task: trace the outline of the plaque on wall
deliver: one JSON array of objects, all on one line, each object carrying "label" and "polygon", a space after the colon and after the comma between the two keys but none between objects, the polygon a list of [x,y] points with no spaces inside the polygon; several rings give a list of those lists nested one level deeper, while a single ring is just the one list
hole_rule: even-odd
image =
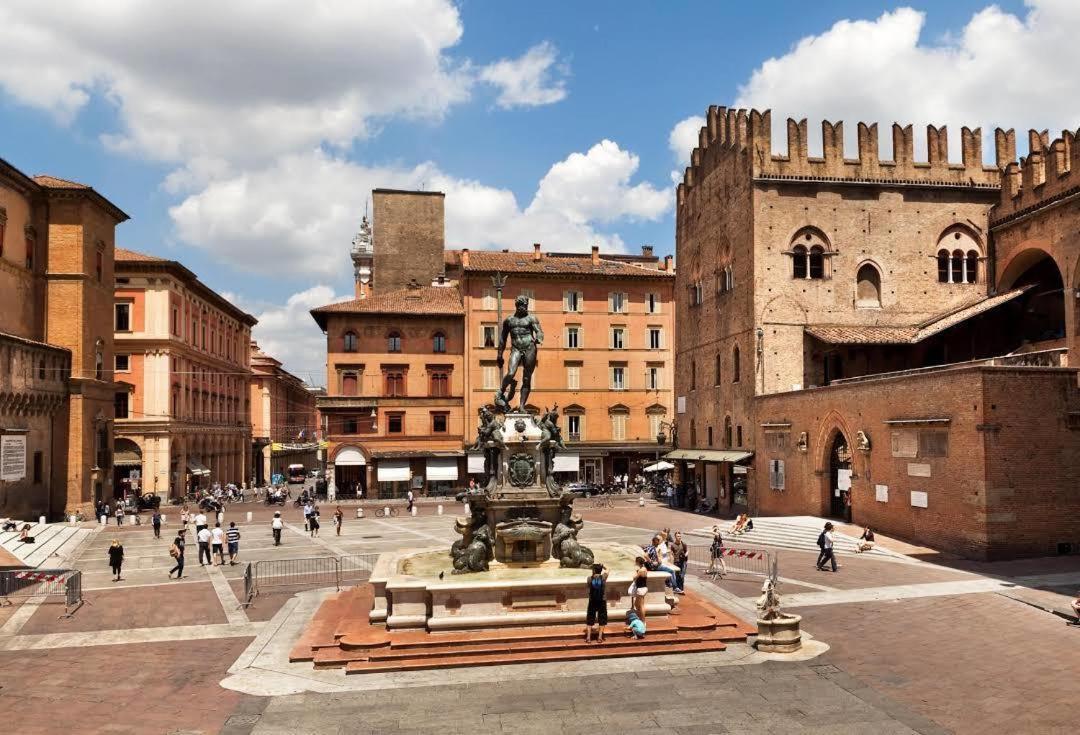
[{"label": "plaque on wall", "polygon": [[910,503],[912,507],[928,508],[928,493],[923,491],[911,491],[910,496]]},{"label": "plaque on wall", "polygon": [[907,463],[907,475],[914,477],[931,477],[931,465],[922,463]]}]

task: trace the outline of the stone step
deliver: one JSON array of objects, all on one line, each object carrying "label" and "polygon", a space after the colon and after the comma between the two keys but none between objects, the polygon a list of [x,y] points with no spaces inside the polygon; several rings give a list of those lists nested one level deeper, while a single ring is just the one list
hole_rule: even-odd
[{"label": "stone step", "polygon": [[352,661],[345,665],[346,674],[355,674],[423,670],[530,663],[541,663],[652,655],[665,655],[702,652],[717,652],[725,650],[724,644],[714,641],[701,641],[689,643],[650,643],[650,638],[631,641],[629,645],[608,647],[608,643],[585,646],[579,649],[567,648],[534,652],[511,653],[507,655],[485,655],[463,658],[451,656],[410,661]]}]

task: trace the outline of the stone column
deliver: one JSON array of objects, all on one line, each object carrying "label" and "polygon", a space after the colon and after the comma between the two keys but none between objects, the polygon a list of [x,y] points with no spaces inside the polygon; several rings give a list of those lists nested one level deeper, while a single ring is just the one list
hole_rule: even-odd
[{"label": "stone column", "polygon": [[327,494],[328,502],[333,502],[336,500],[337,490],[335,479],[335,467],[332,462],[328,462],[326,466],[326,480],[328,484],[327,489]]}]

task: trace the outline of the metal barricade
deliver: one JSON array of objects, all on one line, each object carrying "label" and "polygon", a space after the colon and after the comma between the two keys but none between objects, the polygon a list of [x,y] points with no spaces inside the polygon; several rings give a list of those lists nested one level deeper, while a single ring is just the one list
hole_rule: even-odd
[{"label": "metal barricade", "polygon": [[244,597],[241,603],[241,607],[247,607],[252,604],[256,591],[254,581],[254,564],[250,562],[246,564],[243,577],[244,583]]},{"label": "metal barricade", "polygon": [[721,556],[714,561],[710,545],[689,545],[688,550],[688,563],[687,572],[700,575],[738,574],[764,577],[768,576],[770,567],[770,553],[764,550],[724,547]]},{"label": "metal barricade", "polygon": [[355,584],[368,581],[374,568],[379,554],[357,554],[339,557],[339,586],[345,584]]},{"label": "metal barricade", "polygon": [[310,557],[306,558],[262,560],[255,562],[254,581],[256,595],[264,588],[291,586],[338,586],[338,561],[336,557]]},{"label": "metal barricade", "polygon": [[26,569],[16,570],[0,571],[0,603],[7,605],[15,604],[11,600],[38,598],[44,602],[52,598],[61,598],[65,607],[65,614],[60,617],[70,617],[84,602],[82,595],[82,573],[77,570],[53,569]]}]

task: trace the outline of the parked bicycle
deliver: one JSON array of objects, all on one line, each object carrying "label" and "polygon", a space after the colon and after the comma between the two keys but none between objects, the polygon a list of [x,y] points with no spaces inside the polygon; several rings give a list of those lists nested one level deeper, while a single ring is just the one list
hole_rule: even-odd
[{"label": "parked bicycle", "polygon": [[602,494],[594,497],[590,507],[595,508],[615,508],[615,502],[610,494]]}]

